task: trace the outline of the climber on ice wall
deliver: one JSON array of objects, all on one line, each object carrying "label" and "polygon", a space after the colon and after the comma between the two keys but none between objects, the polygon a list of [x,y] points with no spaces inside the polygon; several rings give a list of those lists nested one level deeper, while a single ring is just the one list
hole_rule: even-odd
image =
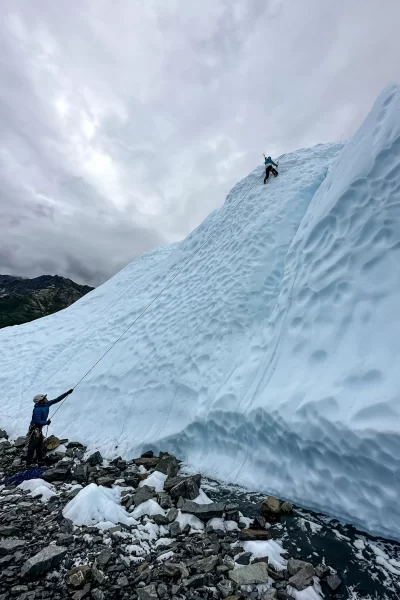
[{"label": "climber on ice wall", "polygon": [[270,156],[266,157],[264,153],[264,162],[266,169],[265,177],[264,179],[264,183],[265,185],[267,181],[271,172],[276,178],[278,175],[278,171],[273,167],[278,167],[278,164],[274,162]]},{"label": "climber on ice wall", "polygon": [[40,463],[44,457],[44,453],[43,444],[44,440],[42,430],[45,425],[50,425],[51,422],[48,418],[50,407],[55,404],[61,401],[74,391],[71,388],[69,391],[61,395],[55,399],[49,401],[46,394],[37,394],[33,399],[34,407],[28,433],[28,440],[27,463],[28,465],[32,463],[36,451],[36,460]]}]

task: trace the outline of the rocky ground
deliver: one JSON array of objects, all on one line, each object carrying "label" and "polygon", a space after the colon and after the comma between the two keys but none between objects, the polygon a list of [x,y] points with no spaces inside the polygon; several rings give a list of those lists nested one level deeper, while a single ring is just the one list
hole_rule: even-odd
[{"label": "rocky ground", "polygon": [[399,598],[400,550],[397,544],[374,539],[322,516],[302,511],[271,496],[267,498],[205,480],[198,474],[185,473],[176,457],[165,454],[155,457],[150,453],[134,460],[104,460],[99,451],[88,456],[80,442],[65,441],[48,456],[46,470],[34,472],[35,478],[21,483],[10,478],[27,470],[23,465],[24,438],[9,442],[6,432],[0,432],[0,599],[83,599],[195,600],[204,599],[299,600],[376,598],[383,599]]}]

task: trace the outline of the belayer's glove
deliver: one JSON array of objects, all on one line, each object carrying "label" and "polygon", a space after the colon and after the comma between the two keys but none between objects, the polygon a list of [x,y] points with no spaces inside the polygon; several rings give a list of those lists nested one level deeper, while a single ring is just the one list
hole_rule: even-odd
[{"label": "belayer's glove", "polygon": [[50,425],[51,424],[51,420],[48,420],[47,423],[47,425]]},{"label": "belayer's glove", "polygon": [[73,391],[75,390],[72,389],[68,390],[67,394],[70,395],[72,392],[73,394]]}]

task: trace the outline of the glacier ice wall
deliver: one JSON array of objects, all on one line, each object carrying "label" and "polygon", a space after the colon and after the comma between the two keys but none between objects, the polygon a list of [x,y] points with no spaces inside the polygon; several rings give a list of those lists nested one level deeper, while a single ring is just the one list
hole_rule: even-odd
[{"label": "glacier ice wall", "polygon": [[33,395],[44,391],[56,395],[76,383],[196,251],[194,258],[159,298],[82,382],[54,418],[54,433],[87,441],[91,447],[126,455],[151,447],[172,450],[204,473],[278,495],[354,523],[374,533],[400,539],[400,509],[397,502],[400,490],[400,310],[400,88],[392,85],[383,93],[356,135],[347,144],[322,145],[285,155],[280,162],[280,177],[262,185],[263,167],[258,168],[231,191],[223,207],[213,213],[181,243],[158,249],[141,257],[95,291],[62,312],[22,326],[0,331],[1,424],[14,434],[23,434],[29,420]]}]

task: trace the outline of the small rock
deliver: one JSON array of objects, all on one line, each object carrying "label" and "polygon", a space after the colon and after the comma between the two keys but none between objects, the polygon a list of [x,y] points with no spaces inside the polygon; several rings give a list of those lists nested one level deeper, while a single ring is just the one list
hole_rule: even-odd
[{"label": "small rock", "polygon": [[170,477],[164,482],[164,489],[167,493],[168,492],[177,485],[182,482],[189,478],[193,480],[200,489],[201,481],[201,476],[200,474],[196,474],[189,477],[182,476]]},{"label": "small rock", "polygon": [[179,483],[170,490],[170,495],[173,500],[177,500],[181,497],[191,500],[193,500],[199,496],[200,490],[194,478],[188,477]]},{"label": "small rock", "polygon": [[107,564],[111,558],[112,554],[112,551],[108,548],[104,548],[96,558],[96,561],[98,565],[102,565],[103,566]]},{"label": "small rock", "polygon": [[342,582],[336,573],[331,575],[329,575],[326,579],[326,581],[329,587],[332,591],[335,591],[341,586]]},{"label": "small rock", "polygon": [[80,442],[72,441],[66,445],[67,449],[84,448],[86,448]]},{"label": "small rock", "polygon": [[98,477],[97,479],[97,483],[99,486],[110,487],[115,483],[115,477],[109,476],[105,475],[107,476]]},{"label": "small rock", "polygon": [[134,502],[135,506],[138,506],[144,502],[148,500],[153,498],[155,494],[155,492],[154,488],[152,488],[146,485],[145,485],[139,489],[136,493],[134,497]]},{"label": "small rock", "polygon": [[283,502],[281,506],[281,512],[284,514],[291,514],[293,511],[293,506],[291,503],[287,502]]},{"label": "small rock", "polygon": [[268,520],[274,522],[278,520],[281,514],[281,508],[282,504],[280,500],[273,496],[269,496],[261,503],[261,514]]},{"label": "small rock", "polygon": [[93,599],[94,600],[104,600],[105,598],[103,591],[98,588],[96,588],[91,591],[91,596]]},{"label": "small rock", "polygon": [[267,522],[264,516],[259,515],[255,517],[254,523],[254,527],[257,529],[263,529],[266,527],[267,523]]},{"label": "small rock", "polygon": [[91,569],[89,565],[81,565],[83,566],[78,566],[71,569],[68,573],[68,585],[76,589],[83,588],[87,582],[92,580],[92,573]]},{"label": "small rock", "polygon": [[193,514],[203,521],[207,521],[213,518],[222,518],[225,508],[225,503],[221,502],[206,504],[201,505],[189,500],[184,502],[181,510],[186,513]]},{"label": "small rock", "polygon": [[198,574],[202,573],[204,574],[213,571],[218,564],[219,560],[218,556],[212,556],[196,561],[191,567],[194,573]]},{"label": "small rock", "polygon": [[253,585],[265,583],[268,581],[268,569],[266,563],[256,563],[236,569],[229,572],[229,578],[233,581],[239,586],[244,585]]},{"label": "small rock", "polygon": [[236,563],[242,565],[249,565],[250,561],[252,555],[251,552],[245,552],[237,557],[235,560]]},{"label": "small rock", "polygon": [[175,508],[171,508],[166,515],[169,522],[169,523],[173,523],[171,522],[175,521],[179,514],[178,510]]},{"label": "small rock", "polygon": [[158,502],[162,509],[170,509],[172,506],[172,501],[170,495],[167,493],[163,492],[158,494]]},{"label": "small rock", "polygon": [[177,537],[179,534],[180,536],[181,530],[180,523],[177,521],[175,521],[169,525],[169,530],[171,537]]},{"label": "small rock", "polygon": [[76,488],[71,490],[70,490],[67,495],[68,500],[71,500],[76,497],[81,490],[79,489],[81,488]]},{"label": "small rock", "polygon": [[71,520],[67,518],[63,518],[60,523],[60,530],[66,533],[72,533],[74,528],[74,524],[73,524],[72,520]]},{"label": "small rock", "polygon": [[14,442],[15,447],[20,448],[24,446],[25,446],[27,438],[26,436],[19,436]]},{"label": "small rock", "polygon": [[321,563],[315,569],[316,576],[320,578],[321,579],[325,579],[330,573],[330,569],[325,564]]},{"label": "small rock", "polygon": [[300,560],[295,559],[290,557],[287,563],[287,569],[290,576],[294,575],[301,570],[308,567],[308,568],[312,567],[311,563]]},{"label": "small rock", "polygon": [[18,533],[18,528],[14,526],[11,525],[7,526],[3,525],[5,526],[0,525],[0,535],[5,537],[15,535]]},{"label": "small rock", "polygon": [[217,588],[224,598],[227,598],[232,595],[235,589],[235,587],[232,581],[225,579],[224,579],[217,584]]},{"label": "small rock", "polygon": [[104,573],[97,568],[96,565],[93,565],[92,567],[92,571],[93,579],[100,585],[104,582],[105,578],[105,577]]},{"label": "small rock", "polygon": [[154,456],[153,450],[152,452],[151,450],[149,451],[144,452],[141,456],[141,458],[153,458]]},{"label": "small rock", "polygon": [[54,568],[60,564],[67,552],[67,547],[52,545],[45,548],[25,562],[21,570],[21,577],[40,574],[48,571],[52,568]]},{"label": "small rock", "polygon": [[26,545],[26,541],[25,540],[17,539],[8,539],[10,540],[6,540],[0,541],[0,557],[8,555],[14,553],[16,550],[21,549]]},{"label": "small rock", "polygon": [[159,514],[157,514],[153,516],[153,519],[156,524],[160,526],[161,525],[168,525],[169,523],[169,521],[167,517],[163,515]]},{"label": "small rock", "polygon": [[57,540],[60,545],[62,545],[66,546],[71,545],[74,541],[74,536],[71,534],[65,533],[61,533],[57,535]]},{"label": "small rock", "polygon": [[294,575],[289,579],[289,584],[297,590],[301,591],[312,585],[313,581],[313,577],[315,574],[315,568],[310,564],[300,570]]},{"label": "small rock", "polygon": [[272,534],[267,530],[246,529],[242,529],[239,534],[239,540],[243,541],[264,540],[271,540]]},{"label": "small rock", "polygon": [[101,453],[98,451],[97,451],[90,456],[89,457],[86,462],[88,464],[91,466],[95,466],[100,465],[103,463],[103,459]]},{"label": "small rock", "polygon": [[157,600],[158,596],[155,584],[150,584],[149,586],[143,587],[142,588],[138,587],[136,591],[140,600]]},{"label": "small rock", "polygon": [[157,462],[157,470],[165,474],[169,477],[174,477],[178,474],[180,466],[178,460],[172,455],[165,455]]},{"label": "small rock", "polygon": [[124,575],[119,576],[116,583],[118,587],[127,587],[129,586],[129,582],[126,576]]},{"label": "small rock", "polygon": [[187,580],[186,583],[187,587],[196,589],[200,587],[202,587],[206,584],[205,575],[203,574],[196,574]]},{"label": "small rock", "polygon": [[267,590],[262,597],[262,600],[275,600],[277,597],[277,590],[273,588],[271,588]]}]

